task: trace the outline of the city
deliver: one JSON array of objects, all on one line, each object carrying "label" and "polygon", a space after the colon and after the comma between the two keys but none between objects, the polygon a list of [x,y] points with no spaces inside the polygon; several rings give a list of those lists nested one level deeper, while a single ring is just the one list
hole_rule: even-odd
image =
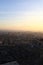
[{"label": "city", "polygon": [[[0,37],[0,64],[9,63],[7,62],[17,61],[19,65],[27,65],[25,64],[29,65],[27,64],[32,65],[30,64],[36,65],[34,64],[38,65],[40,63],[43,63],[43,61],[40,60],[43,59],[43,35],[42,37],[43,33],[31,32],[6,32],[8,33],[4,32],[4,33],[0,33],[1,34]],[[41,62],[39,62],[39,61],[40,61]],[[41,65],[42,64],[40,64],[40,65]]]}]

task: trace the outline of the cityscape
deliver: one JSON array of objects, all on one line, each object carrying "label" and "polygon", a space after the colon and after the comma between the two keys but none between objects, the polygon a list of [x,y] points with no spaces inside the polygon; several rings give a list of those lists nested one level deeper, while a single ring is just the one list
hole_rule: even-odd
[{"label": "cityscape", "polygon": [[0,0],[0,65],[43,65],[43,0]]},{"label": "cityscape", "polygon": [[[7,63],[8,65],[8,62],[12,62],[13,63],[19,65],[17,64],[22,65],[29,65],[27,64],[32,65],[43,65],[40,63],[43,63],[43,33],[39,32],[0,32],[0,64],[2,64],[2,65]],[[15,62],[16,62],[17,63],[15,63]],[[10,65],[10,64],[9,63],[9,65]]]}]

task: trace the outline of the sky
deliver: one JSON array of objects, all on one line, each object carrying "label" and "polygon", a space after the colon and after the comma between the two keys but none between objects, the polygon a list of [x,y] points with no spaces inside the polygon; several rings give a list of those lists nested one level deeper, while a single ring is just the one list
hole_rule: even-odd
[{"label": "sky", "polygon": [[0,30],[13,30],[26,31],[39,31],[43,32],[43,0],[0,0]]}]

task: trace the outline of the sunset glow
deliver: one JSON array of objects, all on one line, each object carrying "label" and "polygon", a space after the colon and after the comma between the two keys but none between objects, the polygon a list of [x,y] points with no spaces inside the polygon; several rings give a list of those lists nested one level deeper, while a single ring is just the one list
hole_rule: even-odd
[{"label": "sunset glow", "polygon": [[22,31],[20,30],[27,31],[39,31],[43,32],[43,0],[0,0],[0,30],[15,30],[19,31],[17,30]]}]

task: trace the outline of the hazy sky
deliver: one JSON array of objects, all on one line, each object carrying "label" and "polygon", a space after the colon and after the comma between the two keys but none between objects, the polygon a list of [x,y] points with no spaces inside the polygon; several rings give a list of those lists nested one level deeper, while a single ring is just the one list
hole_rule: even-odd
[{"label": "hazy sky", "polygon": [[43,31],[43,0],[0,0],[0,30],[23,30],[26,31],[24,30],[29,31]]}]

